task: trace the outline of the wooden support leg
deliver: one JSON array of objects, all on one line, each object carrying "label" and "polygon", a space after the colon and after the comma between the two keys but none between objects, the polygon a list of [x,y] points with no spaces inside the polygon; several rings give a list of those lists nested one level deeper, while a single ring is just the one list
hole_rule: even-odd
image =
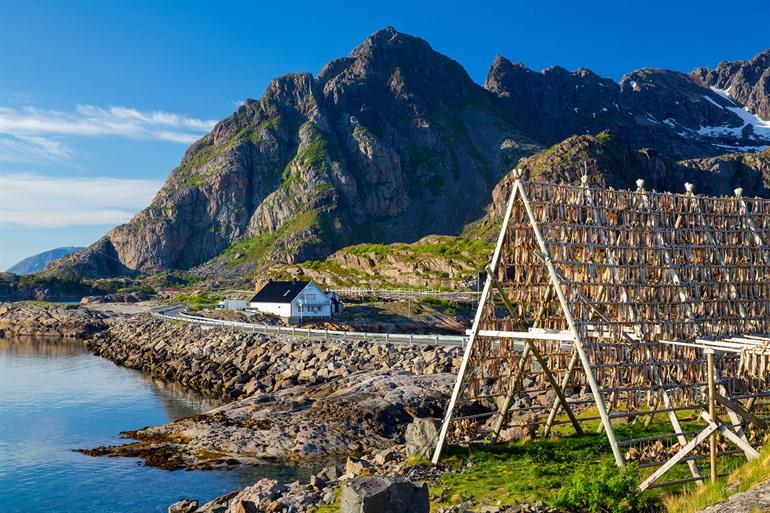
[{"label": "wooden support leg", "polygon": [[[707,366],[708,392],[709,416],[716,421],[715,383],[715,378],[713,352],[709,351],[707,354]],[[709,437],[710,451],[710,479],[712,483],[716,482],[717,473],[716,466],[716,457],[717,447],[716,432],[712,432]]]},{"label": "wooden support leg", "polygon": [[[649,427],[655,416],[655,414],[651,414],[646,417],[646,418],[643,423],[644,427]],[[653,410],[657,410],[659,408],[661,400],[660,398],[660,394],[656,394]]]},{"label": "wooden support leg", "polygon": [[715,419],[708,414],[702,411],[701,416],[705,421],[716,425],[719,432],[732,442],[747,454],[747,459],[752,460],[760,457],[760,453],[753,447],[743,438],[736,434],[734,431],[717,419]]},{"label": "wooden support leg", "polygon": [[562,312],[574,338],[574,344],[582,366],[586,374],[586,378],[591,389],[601,421],[605,426],[606,434],[617,465],[623,467],[626,463],[618,445],[613,426],[604,406],[604,401],[601,390],[595,378],[590,361],[583,346],[583,338],[573,316],[570,304],[562,288],[563,284],[553,263],[547,246],[541,232],[536,218],[525,192],[522,188],[521,182],[516,182],[514,187],[520,191],[521,200],[524,206],[540,250],[539,256],[545,265],[561,306]]},{"label": "wooden support leg", "polygon": [[[608,402],[607,411],[608,415],[609,414],[611,413],[613,405],[615,401],[616,395],[616,391],[611,392]],[[598,433],[602,433],[604,429],[604,425],[600,423],[598,427],[596,432]]]},{"label": "wooden support leg", "polygon": [[500,412],[493,431],[490,442],[494,444],[497,440],[507,417],[508,412],[513,402],[513,399],[519,388],[519,383],[522,377],[524,369],[530,353],[530,347],[528,344],[524,349],[520,357],[519,363],[517,367],[515,375],[511,381],[510,388]]},{"label": "wooden support leg", "polygon": [[734,412],[748,422],[753,424],[759,428],[764,430],[768,429],[768,423],[762,419],[757,417],[745,408],[744,408],[736,401],[731,400],[719,394],[715,394],[715,400],[726,408]]},{"label": "wooden support leg", "polygon": [[[547,380],[559,399],[562,403],[569,418],[575,430],[578,434],[582,434],[583,432],[578,420],[570,408],[566,403],[566,399],[560,386],[557,382],[553,374],[548,367],[547,363],[543,357],[537,349],[532,341],[527,340],[526,345],[543,370]],[[505,295],[503,290],[499,283],[495,282],[492,285],[499,294],[504,304],[511,314],[515,315],[513,307],[508,299]]]},{"label": "wooden support leg", "polygon": [[[558,396],[554,401],[545,426],[543,436],[548,437],[551,429],[561,405],[561,401]],[[565,389],[571,377],[573,371],[579,360],[577,352],[573,350],[572,356],[567,368],[561,384],[561,390]]]}]

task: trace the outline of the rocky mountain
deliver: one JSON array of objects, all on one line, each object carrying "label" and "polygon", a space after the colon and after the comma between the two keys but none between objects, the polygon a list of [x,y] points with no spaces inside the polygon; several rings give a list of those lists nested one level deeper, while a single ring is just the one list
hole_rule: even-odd
[{"label": "rocky mountain", "polygon": [[23,259],[7,269],[7,272],[19,275],[23,275],[35,273],[41,271],[50,263],[60,258],[83,248],[81,247],[60,247],[31,256]]},{"label": "rocky mountain", "polygon": [[746,107],[749,112],[765,120],[770,120],[770,49],[764,51],[747,61],[720,62],[715,69],[703,68],[698,68],[691,73],[694,78],[704,84],[721,90],[732,99]]},{"label": "rocky mountain", "polygon": [[[600,77],[585,68],[572,73],[560,67],[551,67],[537,73],[520,64],[515,64],[499,56],[488,73],[485,88],[497,94],[511,115],[519,115],[535,128],[538,140],[547,144],[554,144],[572,135],[593,134],[608,129],[622,137],[635,147],[650,147],[677,159],[719,155],[737,146],[742,150],[763,148],[770,140],[770,116],[763,119],[749,113],[720,91],[711,89],[695,76],[667,70],[645,68],[624,75],[619,83]],[[770,62],[765,62],[765,70],[770,74]]]},{"label": "rocky mountain", "polygon": [[128,223],[114,229],[96,245],[53,266],[50,270],[92,277],[171,268],[187,268],[213,258],[238,240],[241,250],[234,252],[250,259],[292,261],[322,257],[343,246],[362,241],[411,241],[431,233],[454,234],[483,211],[492,188],[518,158],[540,149],[523,126],[503,116],[494,94],[475,84],[458,63],[432,50],[425,41],[388,28],[374,34],[347,57],[332,61],[315,77],[307,73],[274,79],[260,100],[249,100],[230,117],[217,124],[211,133],[191,146],[150,206]]},{"label": "rocky mountain", "polygon": [[[752,153],[725,154],[720,156],[676,161],[653,149],[635,149],[627,142],[608,132],[603,132],[595,136],[589,135],[573,136],[536,155],[522,159],[517,166],[524,171],[524,178],[532,180],[543,180],[552,182],[578,184],[583,174],[587,174],[591,185],[621,189],[636,189],[636,179],[645,179],[645,188],[660,191],[684,192],[684,182],[694,183],[696,193],[720,196],[732,196],[736,187],[743,187],[745,196],[770,197],[770,148],[756,154]],[[476,239],[490,240],[497,234],[513,183],[513,173],[508,173],[493,190],[491,202],[484,217],[466,227],[463,236]]]},{"label": "rocky mountain", "polygon": [[[640,172],[629,166],[662,165],[653,169],[661,183],[681,184],[668,172],[678,168],[674,161],[717,156],[726,152],[759,150],[770,141],[770,126],[719,89],[712,90],[700,75],[650,69],[631,72],[618,83],[582,69],[572,73],[556,66],[537,73],[499,56],[492,65],[484,87],[475,84],[458,62],[438,53],[423,40],[387,28],[375,33],[346,57],[333,60],[316,76],[305,73],[274,78],[260,100],[249,100],[189,149],[151,204],[128,223],[115,228],[94,245],[52,264],[45,272],[59,276],[100,277],[202,266],[208,272],[233,270],[242,275],[270,262],[290,263],[323,258],[350,244],[412,242],[431,234],[457,235],[466,224],[483,216],[495,185],[520,160],[576,134],[599,134],[608,129],[618,142],[609,150],[585,139],[583,150],[607,172],[607,183],[625,183]],[[549,173],[560,180],[559,169]],[[548,151],[540,160],[548,162]]]}]

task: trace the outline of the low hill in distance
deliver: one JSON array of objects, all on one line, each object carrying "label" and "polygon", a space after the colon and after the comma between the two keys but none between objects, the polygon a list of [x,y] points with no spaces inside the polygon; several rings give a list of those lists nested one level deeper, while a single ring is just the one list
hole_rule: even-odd
[{"label": "low hill in distance", "polygon": [[23,259],[7,269],[7,272],[18,275],[25,275],[35,273],[43,270],[48,264],[76,251],[83,249],[82,247],[77,247],[72,246],[68,247],[61,247],[46,251],[40,253]]}]

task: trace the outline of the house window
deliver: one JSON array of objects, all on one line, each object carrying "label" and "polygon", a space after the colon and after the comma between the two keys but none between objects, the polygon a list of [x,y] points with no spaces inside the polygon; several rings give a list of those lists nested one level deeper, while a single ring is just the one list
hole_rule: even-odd
[{"label": "house window", "polygon": [[316,297],[316,295],[314,294],[306,294],[306,300],[309,301],[315,301]]}]

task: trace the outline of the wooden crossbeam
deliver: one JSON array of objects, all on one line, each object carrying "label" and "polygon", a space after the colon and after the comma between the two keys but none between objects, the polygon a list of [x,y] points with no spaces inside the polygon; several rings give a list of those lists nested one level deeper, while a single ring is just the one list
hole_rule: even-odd
[{"label": "wooden crossbeam", "polygon": [[[530,352],[537,361],[540,366],[553,390],[556,394],[559,400],[564,404],[564,408],[577,434],[582,434],[583,431],[577,418],[570,407],[566,402],[563,390],[548,367],[547,363],[543,357],[532,342],[527,340],[527,346]],[[513,307],[505,295],[503,290],[499,283],[492,276],[493,283],[493,287],[499,294],[504,304],[512,316],[515,315]]]},{"label": "wooden crossbeam", "polygon": [[656,481],[683,459],[694,449],[714,432],[718,429],[717,424],[710,422],[706,428],[700,432],[689,442],[684,446],[671,458],[663,465],[659,468],[639,485],[639,489],[643,491],[650,487],[650,485]]},{"label": "wooden crossbeam", "polygon": [[747,457],[747,459],[756,459],[760,456],[758,451],[753,447],[743,438],[738,435],[729,427],[725,425],[719,420],[714,420],[707,412],[701,412],[701,417],[710,425],[714,425],[723,436],[732,442],[742,450],[743,450]]}]

